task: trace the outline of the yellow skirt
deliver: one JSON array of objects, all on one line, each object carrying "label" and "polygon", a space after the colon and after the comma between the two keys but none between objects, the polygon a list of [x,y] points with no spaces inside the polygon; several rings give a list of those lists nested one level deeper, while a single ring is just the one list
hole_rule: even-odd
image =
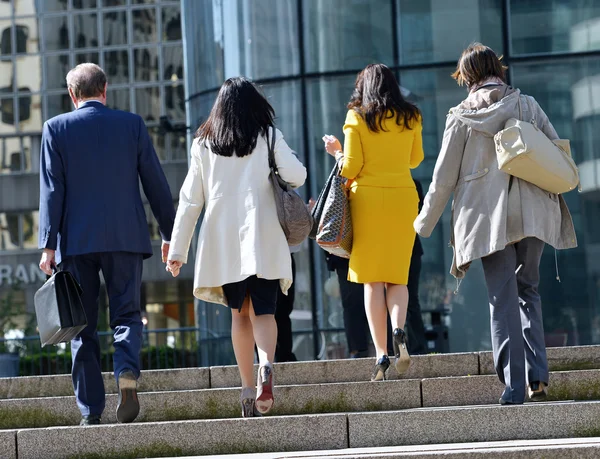
[{"label": "yellow skirt", "polygon": [[357,283],[383,282],[402,285],[407,285],[412,252],[416,235],[413,224],[418,214],[418,196],[416,188],[386,188],[362,186],[354,186],[350,194],[350,201],[353,230],[353,243],[349,266],[348,280]]}]

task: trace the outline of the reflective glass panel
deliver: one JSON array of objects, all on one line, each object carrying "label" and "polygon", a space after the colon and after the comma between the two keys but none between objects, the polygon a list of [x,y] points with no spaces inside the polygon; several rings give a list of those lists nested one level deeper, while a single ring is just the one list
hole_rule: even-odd
[{"label": "reflective glass panel", "polygon": [[[256,0],[249,2],[238,0],[223,1],[222,20],[223,30],[236,30],[236,33],[225,33],[223,37],[223,44],[225,49],[238,49],[236,53],[230,52],[225,54],[225,69],[227,77],[231,76],[244,75],[255,79],[295,74],[299,73],[299,55],[297,5],[296,0],[280,0],[276,2],[269,0]],[[204,38],[211,41],[220,40],[218,36],[209,36]]]},{"label": "reflective glass panel", "polygon": [[163,63],[164,69],[163,80],[170,80],[174,82],[183,79],[184,73],[183,48],[180,44],[175,46],[165,46],[163,49]]},{"label": "reflective glass panel", "polygon": [[114,11],[103,14],[103,28],[104,46],[123,45],[128,43],[127,35],[127,11]]},{"label": "reflective glass panel", "polygon": [[65,54],[66,55],[48,55],[44,58],[45,66],[46,89],[54,89],[67,88],[66,80],[66,76],[70,69],[69,56]]},{"label": "reflective glass panel", "polygon": [[157,41],[156,10],[153,8],[148,9],[132,10],[133,38],[134,43],[149,43]]},{"label": "reflective glass panel", "polygon": [[36,53],[40,51],[39,34],[39,23],[37,17],[24,17],[16,20],[17,23],[16,28],[16,53]]},{"label": "reflective glass panel", "polygon": [[359,69],[370,63],[379,62],[393,66],[393,54],[392,13],[391,2],[375,2],[368,0],[354,0],[350,2],[346,0],[308,0],[303,2],[304,8],[304,46],[307,72],[334,71],[348,69]]},{"label": "reflective glass panel", "polygon": [[19,240],[19,213],[0,213],[0,250],[4,251],[9,250],[15,250],[19,248],[20,241]]},{"label": "reflective glass panel", "polygon": [[73,8],[76,9],[85,9],[96,8],[98,3],[97,0],[73,0]]},{"label": "reflective glass panel", "polygon": [[[12,33],[13,25],[12,21],[8,20],[0,20],[0,50],[1,48],[0,62],[10,59],[10,55],[14,53],[13,48],[13,42]],[[16,45],[15,48],[16,51]]]},{"label": "reflective glass panel", "polygon": [[98,65],[99,65],[99,53],[97,52],[87,52],[85,53],[79,53],[75,54],[75,64],[78,65],[84,63],[94,63]]},{"label": "reflective glass panel", "polygon": [[115,51],[104,51],[104,69],[106,73],[109,84],[129,83],[129,54],[127,50],[119,50]]},{"label": "reflective glass panel", "polygon": [[[35,0],[35,6],[36,12],[43,13],[66,11],[68,8],[68,0]],[[31,0],[16,0],[17,4],[21,3],[23,8],[26,3],[30,5],[33,3]]]},{"label": "reflective glass panel", "polygon": [[158,87],[150,87],[148,88],[138,88],[135,90],[136,94],[136,113],[140,115],[146,122],[159,120],[161,109],[160,91]]},{"label": "reflective glass panel", "polygon": [[165,103],[168,117],[173,121],[185,120],[185,96],[184,87],[181,83],[180,85],[173,85],[165,86]]},{"label": "reflective glass panel", "polygon": [[19,86],[33,92],[40,91],[42,86],[42,76],[41,55],[29,55],[27,56],[20,56],[15,59],[16,67],[16,81],[18,82]]},{"label": "reflective glass panel", "polygon": [[28,249],[38,249],[39,211],[33,211],[31,212],[26,212],[22,214],[23,243],[23,248]]},{"label": "reflective glass panel", "polygon": [[0,133],[11,133],[16,131],[16,121],[15,117],[16,113],[14,105],[14,99],[12,95],[7,94],[3,96],[0,92],[0,108],[1,112],[0,119]]},{"label": "reflective glass panel", "polygon": [[182,39],[181,16],[180,7],[174,6],[162,8],[162,41],[176,41]]},{"label": "reflective glass panel", "polygon": [[8,60],[0,60],[0,94],[1,94],[13,91],[13,82],[15,74],[15,67],[10,57]]},{"label": "reflective glass panel", "polygon": [[502,54],[502,0],[454,0],[450,2],[443,0],[417,1],[412,0],[396,0],[398,12],[398,33],[400,57],[400,64],[414,64],[458,60],[463,49],[472,42],[480,41]]},{"label": "reflective glass panel", "polygon": [[[32,134],[32,135],[21,136],[21,145],[23,153],[23,170],[28,171],[39,172],[39,158],[41,142],[41,134]],[[41,122],[41,109],[40,114],[35,116],[39,116]],[[38,131],[42,131],[40,127]]]},{"label": "reflective glass panel", "polygon": [[47,118],[51,118],[58,115],[69,112],[73,109],[73,104],[67,92],[66,94],[48,95],[47,98]]},{"label": "reflective glass panel", "polygon": [[146,48],[134,49],[133,54],[134,77],[135,81],[141,82],[148,81],[156,81],[159,79],[158,60],[158,50],[155,46],[154,48]]},{"label": "reflective glass panel", "polygon": [[127,0],[103,0],[102,2],[104,7],[119,6],[125,5],[127,4]]},{"label": "reflective glass panel", "polygon": [[510,24],[512,51],[514,55],[556,52],[576,52],[596,50],[600,50],[600,2],[587,0],[510,0]]},{"label": "reflective glass panel", "polygon": [[20,121],[19,126],[19,131],[32,132],[42,131],[43,118],[42,111],[41,95],[37,94],[20,96],[18,99],[19,107],[19,117]]},{"label": "reflective glass panel", "polygon": [[169,136],[171,152],[171,160],[187,160],[186,139],[185,134],[177,133],[170,133]]},{"label": "reflective glass panel", "polygon": [[12,7],[10,3],[6,2],[1,2],[0,0],[0,17],[8,17],[12,16]]},{"label": "reflective glass panel", "polygon": [[75,48],[93,48],[99,46],[98,34],[97,15],[95,14],[83,13],[85,14],[79,14],[73,15],[74,33],[74,42],[73,44]]},{"label": "reflective glass panel", "polygon": [[50,51],[68,49],[70,41],[69,38],[69,32],[67,16],[61,16],[57,17],[43,17],[43,24],[44,36],[43,45],[45,50]]},{"label": "reflective glass panel", "polygon": [[[149,127],[148,130],[155,150],[160,161],[164,161],[167,159],[166,152],[166,137],[159,127]],[[147,215],[152,215],[152,213],[147,212]]]},{"label": "reflective glass panel", "polygon": [[132,3],[135,4],[149,4],[154,3],[157,1],[155,0],[132,0]]},{"label": "reflective glass panel", "polygon": [[0,138],[0,174],[9,174],[26,170],[26,166],[24,163],[24,159],[21,153],[19,138],[15,136],[11,137],[6,137]]},{"label": "reflective glass panel", "polygon": [[107,106],[113,109],[117,109],[126,111],[130,111],[130,100],[129,89],[109,89],[107,95]]}]

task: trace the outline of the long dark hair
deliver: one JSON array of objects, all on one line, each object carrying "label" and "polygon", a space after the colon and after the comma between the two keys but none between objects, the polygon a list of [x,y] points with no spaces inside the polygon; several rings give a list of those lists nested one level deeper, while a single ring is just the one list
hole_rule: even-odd
[{"label": "long dark hair", "polygon": [[195,135],[202,141],[208,141],[212,152],[218,155],[229,157],[235,155],[241,158],[252,153],[256,146],[258,136],[268,134],[268,129],[274,125],[274,109],[251,81],[243,77],[235,77],[225,81],[220,90],[214,105],[208,118],[199,128]]},{"label": "long dark hair", "polygon": [[354,110],[365,120],[370,131],[374,132],[385,131],[384,120],[395,117],[396,124],[411,129],[412,123],[417,121],[421,115],[420,110],[414,105],[403,98],[399,85],[392,71],[386,66],[382,64],[371,64],[358,74],[353,94],[347,108]]}]

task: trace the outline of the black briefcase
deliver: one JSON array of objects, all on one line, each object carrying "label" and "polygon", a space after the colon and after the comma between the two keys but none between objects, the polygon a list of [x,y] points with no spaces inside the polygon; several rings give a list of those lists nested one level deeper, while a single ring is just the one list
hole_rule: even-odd
[{"label": "black briefcase", "polygon": [[54,273],[36,293],[34,299],[38,328],[42,347],[51,344],[55,344],[72,341],[87,325],[87,319],[81,299],[82,289],[71,273],[67,271],[59,271]]}]

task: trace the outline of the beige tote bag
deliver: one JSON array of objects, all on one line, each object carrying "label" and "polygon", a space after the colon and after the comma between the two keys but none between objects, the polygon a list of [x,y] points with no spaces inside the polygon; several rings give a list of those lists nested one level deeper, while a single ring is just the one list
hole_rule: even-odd
[{"label": "beige tote bag", "polygon": [[[519,97],[519,119],[511,118],[505,124],[504,129],[494,136],[499,170],[529,182],[548,192],[559,194],[568,192],[577,187],[579,183],[578,169],[570,154],[569,140],[558,140],[552,141],[538,128],[535,118],[528,122],[522,120],[521,97]],[[528,98],[524,95],[532,113],[531,107]]]}]

